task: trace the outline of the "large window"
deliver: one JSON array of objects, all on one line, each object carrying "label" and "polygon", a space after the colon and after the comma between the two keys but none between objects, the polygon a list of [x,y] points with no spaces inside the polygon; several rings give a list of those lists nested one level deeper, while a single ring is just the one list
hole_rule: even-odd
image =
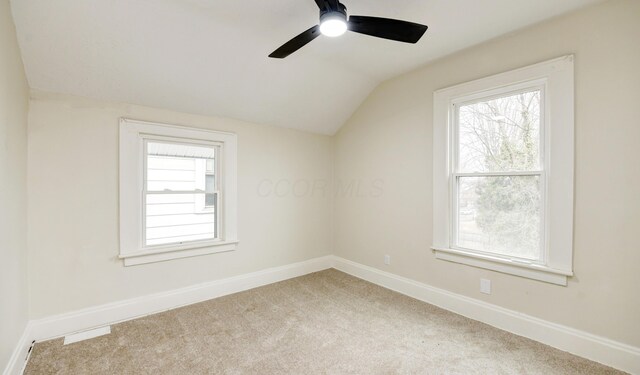
[{"label": "large window", "polygon": [[531,87],[516,92],[506,93],[496,97],[476,99],[466,102],[464,98],[453,104],[455,161],[452,171],[452,207],[456,207],[453,217],[454,247],[536,261],[542,260],[542,239],[544,238],[542,192],[544,177],[541,147],[541,100],[544,94],[542,88]]},{"label": "large window", "polygon": [[121,145],[120,152],[120,200],[121,256],[127,265],[131,265],[231,250],[237,241],[235,230],[235,162],[236,142],[233,134],[149,123],[123,119],[120,128]]},{"label": "large window", "polygon": [[434,249],[438,258],[565,285],[566,277],[572,275],[572,264],[573,122],[573,56],[563,58],[438,91],[434,97],[434,136]]}]

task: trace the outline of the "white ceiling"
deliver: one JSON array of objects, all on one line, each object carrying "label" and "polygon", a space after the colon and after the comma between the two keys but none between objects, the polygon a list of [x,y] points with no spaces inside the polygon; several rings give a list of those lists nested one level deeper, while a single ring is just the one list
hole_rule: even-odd
[{"label": "white ceiling", "polygon": [[600,0],[343,0],[350,14],[389,17],[427,24],[429,29],[418,45],[393,42],[352,33],[333,39],[322,36],[284,60],[271,59],[266,56],[289,39],[318,22],[318,12],[314,0],[12,0],[11,3],[28,79],[32,88],[93,98],[145,105],[199,114],[215,115],[327,134],[334,134],[379,82],[450,53]]}]

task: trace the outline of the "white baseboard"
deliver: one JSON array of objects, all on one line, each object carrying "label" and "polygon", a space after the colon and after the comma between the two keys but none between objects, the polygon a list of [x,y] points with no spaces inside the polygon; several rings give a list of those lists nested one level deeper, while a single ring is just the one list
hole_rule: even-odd
[{"label": "white baseboard", "polygon": [[333,256],[333,268],[381,286],[470,318],[518,335],[523,336],[570,353],[634,374],[640,374],[640,348],[621,343],[572,328],[530,316],[478,300],[433,287],[428,285],[338,257]]},{"label": "white baseboard", "polygon": [[26,326],[12,354],[8,363],[3,372],[3,375],[19,375],[23,372],[33,341],[30,337],[30,321]]},{"label": "white baseboard", "polygon": [[330,268],[332,264],[332,255],[301,262],[255,272],[187,287],[103,305],[54,316],[30,321],[30,338],[37,341],[41,341],[59,337],[78,332],[124,321],[192,304],[296,277]]}]

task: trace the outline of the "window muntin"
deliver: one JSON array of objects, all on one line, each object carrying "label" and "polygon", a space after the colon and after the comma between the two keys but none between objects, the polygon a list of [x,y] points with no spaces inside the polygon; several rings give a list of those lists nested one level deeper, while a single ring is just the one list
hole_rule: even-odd
[{"label": "window muntin", "polygon": [[460,98],[453,103],[453,144],[451,187],[452,209],[452,248],[510,258],[516,258],[539,263],[544,263],[544,164],[542,147],[544,88],[535,86],[514,91],[506,88],[501,92],[488,97]]}]

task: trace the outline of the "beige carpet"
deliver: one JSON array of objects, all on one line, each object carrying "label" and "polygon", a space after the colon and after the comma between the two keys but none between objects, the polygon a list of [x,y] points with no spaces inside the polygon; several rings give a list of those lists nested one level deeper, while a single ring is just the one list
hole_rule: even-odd
[{"label": "beige carpet", "polygon": [[65,346],[60,339],[36,344],[26,370],[27,374],[461,374],[614,374],[615,370],[446,311],[374,285],[334,270],[329,270],[115,325],[109,335]]}]

